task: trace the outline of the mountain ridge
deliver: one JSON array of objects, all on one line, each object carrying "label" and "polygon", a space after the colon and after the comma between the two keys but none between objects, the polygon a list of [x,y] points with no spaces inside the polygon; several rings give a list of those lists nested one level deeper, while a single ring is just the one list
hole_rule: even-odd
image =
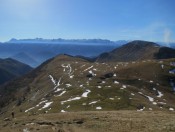
[{"label": "mountain ridge", "polygon": [[121,45],[126,43],[130,41],[124,40],[113,41],[106,39],[64,39],[60,38],[56,39],[45,39],[41,38],[29,39],[16,39],[14,38],[4,43],[54,43],[52,44],[56,43],[55,44],[59,43],[57,44],[62,43],[66,43],[64,44],[69,43],[76,44],[77,42],[77,44],[81,43],[84,44],[82,43],[87,44],[109,44],[107,45],[112,44],[117,44]]},{"label": "mountain ridge", "polygon": [[154,59],[163,59],[174,58],[175,56],[175,50],[167,47],[163,47],[153,42],[144,41],[138,40],[134,41],[133,41],[126,44],[113,50],[110,52],[104,53],[98,56],[96,59],[97,62],[114,61],[132,61]]},{"label": "mountain ridge", "polygon": [[[26,39],[19,39],[13,38],[8,41],[4,42],[5,43],[62,43],[60,42],[64,43],[68,43],[73,42],[81,43],[83,42],[88,44],[95,43],[99,43],[103,44],[101,43],[112,44],[123,45],[130,42],[134,41],[136,40],[118,40],[114,41],[113,39],[113,41],[108,39],[99,39],[101,38],[97,39],[65,39],[61,38],[55,39],[46,39],[42,38]],[[173,42],[168,42],[154,41],[154,43],[156,43],[162,46],[166,47],[175,48],[175,43]]]}]

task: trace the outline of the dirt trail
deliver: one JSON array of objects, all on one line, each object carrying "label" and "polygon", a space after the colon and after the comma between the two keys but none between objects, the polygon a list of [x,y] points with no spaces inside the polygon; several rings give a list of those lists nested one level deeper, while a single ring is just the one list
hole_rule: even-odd
[{"label": "dirt trail", "polygon": [[3,132],[141,132],[139,131],[146,132],[156,132],[154,131],[164,132],[175,131],[175,113],[173,112],[151,111],[136,112],[138,111],[108,111],[104,112],[79,112],[61,113],[43,114],[39,115],[27,116],[23,116],[17,117],[14,119],[10,119],[6,121],[0,121],[0,131]]}]

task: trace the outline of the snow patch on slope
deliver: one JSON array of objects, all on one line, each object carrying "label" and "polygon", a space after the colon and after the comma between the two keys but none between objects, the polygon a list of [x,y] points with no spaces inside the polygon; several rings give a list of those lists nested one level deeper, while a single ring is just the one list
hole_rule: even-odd
[{"label": "snow patch on slope", "polygon": [[153,102],[154,100],[154,98],[153,98],[142,93],[143,92],[137,92],[140,94],[148,98],[150,102]]},{"label": "snow patch on slope", "polygon": [[94,67],[92,66],[89,67],[82,72],[84,72],[91,69],[92,68]]},{"label": "snow patch on slope", "polygon": [[80,97],[74,97],[76,98],[71,98],[67,100],[63,101],[61,101],[61,104],[63,104],[67,102],[75,101],[76,100],[80,100],[82,98]]},{"label": "snow patch on slope", "polygon": [[41,110],[49,107],[53,102],[48,102],[46,103],[45,104],[41,109],[38,110]]},{"label": "snow patch on slope", "polygon": [[56,81],[53,77],[52,75],[49,75],[50,80],[51,80],[54,85],[55,87],[56,85]]},{"label": "snow patch on slope", "polygon": [[101,110],[103,108],[99,106],[95,108],[98,110]]},{"label": "snow patch on slope", "polygon": [[89,97],[87,95],[92,91],[89,90],[85,90],[87,91],[83,93],[82,96],[83,97]]}]

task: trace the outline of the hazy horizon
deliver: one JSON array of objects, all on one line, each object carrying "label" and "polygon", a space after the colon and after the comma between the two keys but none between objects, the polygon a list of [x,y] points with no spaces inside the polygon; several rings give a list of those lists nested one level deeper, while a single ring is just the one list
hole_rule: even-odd
[{"label": "hazy horizon", "polygon": [[34,38],[55,39],[59,38],[68,39],[107,39],[112,41],[123,40],[143,40],[157,42],[159,41],[168,43],[171,42],[175,42],[175,19],[174,15],[175,9],[173,5],[175,5],[175,0],[169,0],[168,1],[162,0],[133,0],[132,2],[128,0],[110,0],[106,1],[94,0],[84,0],[86,1],[78,0],[0,0],[0,14],[1,18],[0,27],[0,42],[4,42],[8,41],[12,38],[23,39]]}]

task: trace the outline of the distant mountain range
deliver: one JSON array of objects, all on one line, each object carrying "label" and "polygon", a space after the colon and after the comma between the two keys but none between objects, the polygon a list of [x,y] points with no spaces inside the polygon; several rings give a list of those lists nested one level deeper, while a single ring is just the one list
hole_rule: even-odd
[{"label": "distant mountain range", "polygon": [[33,69],[29,66],[13,59],[9,58],[5,59],[0,59],[0,84],[2,84],[6,82],[21,76],[32,70]]},{"label": "distant mountain range", "polygon": [[31,39],[16,39],[14,38],[9,41],[5,43],[21,43],[19,44],[23,43],[28,44],[36,43],[40,44],[38,43],[43,44],[43,43],[52,44],[82,44],[86,45],[86,44],[90,45],[94,44],[92,45],[96,44],[95,45],[97,44],[102,45],[102,44],[109,45],[114,45],[114,44],[118,45],[122,45],[130,41],[122,40],[116,41],[112,41],[105,39],[64,39],[60,38],[56,39],[45,39],[41,38]]},{"label": "distant mountain range", "polygon": [[78,56],[93,57],[98,56],[99,54],[113,50],[113,49],[122,45],[128,42],[129,41],[120,40],[122,41],[113,42],[108,40],[94,39],[71,40],[59,39],[55,39],[51,40],[47,39],[38,38],[36,39],[27,39],[21,40],[13,39],[8,42],[0,44],[0,58],[8,58],[8,57],[16,59],[33,67],[35,67],[39,65],[43,62],[50,58],[51,58],[59,54],[69,54],[75,56],[80,55]]},{"label": "distant mountain range", "polygon": [[[90,45],[93,44],[97,44],[101,45],[103,44],[107,45],[105,44],[111,45],[109,44],[115,45],[115,44],[119,46],[120,46],[129,42],[134,41],[132,40],[124,40],[112,41],[105,39],[64,39],[60,38],[56,39],[45,39],[41,38],[29,39],[16,39],[14,38],[4,43],[21,43],[19,44],[23,43],[28,44],[36,43],[41,44],[45,43],[54,44],[86,44]],[[171,47],[171,48],[175,48],[175,42],[171,42],[167,43],[158,41],[156,42],[154,42],[162,46]]]},{"label": "distant mountain range", "polygon": [[[36,67],[48,59],[53,57],[59,54],[68,54],[74,56],[80,56],[87,57],[91,60],[95,60],[93,58],[105,52],[109,52],[131,41],[128,41],[124,40],[114,41],[99,39],[60,39],[62,38],[56,39],[49,39],[37,38],[35,39],[12,39],[9,41],[4,43],[0,43],[0,58],[13,58],[17,60],[27,64],[33,67]],[[172,42],[171,44],[168,44],[173,48],[175,46]],[[158,43],[158,44],[165,45],[167,44],[159,42]]]}]

